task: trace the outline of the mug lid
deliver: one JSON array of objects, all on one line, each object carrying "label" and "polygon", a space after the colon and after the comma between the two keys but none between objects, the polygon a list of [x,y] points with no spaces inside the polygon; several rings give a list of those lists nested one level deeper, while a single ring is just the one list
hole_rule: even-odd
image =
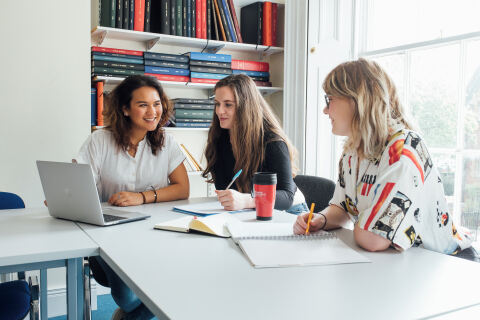
[{"label": "mug lid", "polygon": [[273,185],[277,183],[277,174],[272,172],[255,172],[253,178],[253,184],[262,185]]}]

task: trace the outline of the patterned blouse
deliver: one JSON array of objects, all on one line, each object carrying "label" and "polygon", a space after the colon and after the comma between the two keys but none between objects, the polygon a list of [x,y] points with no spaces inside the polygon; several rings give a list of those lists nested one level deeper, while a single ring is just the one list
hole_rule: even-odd
[{"label": "patterned blouse", "polygon": [[359,164],[357,154],[348,152],[342,155],[339,165],[339,175],[334,194],[330,204],[336,205],[346,210],[353,221],[358,227],[372,232],[392,241],[394,247],[398,250],[403,251],[414,245],[420,245],[427,249],[448,254],[453,254],[470,246],[471,242],[471,237],[467,230],[456,227],[448,208],[440,175],[430,156],[423,140],[417,133],[406,129],[401,129],[391,136],[380,158],[375,160],[363,159]]}]

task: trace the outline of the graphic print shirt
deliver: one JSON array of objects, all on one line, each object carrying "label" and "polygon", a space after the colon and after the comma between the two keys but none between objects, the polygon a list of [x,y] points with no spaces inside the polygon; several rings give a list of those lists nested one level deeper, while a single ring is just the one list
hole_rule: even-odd
[{"label": "graphic print shirt", "polygon": [[471,240],[468,231],[458,228],[454,224],[446,202],[442,181],[438,171],[434,165],[423,140],[416,132],[405,129],[401,129],[391,136],[382,154],[378,160],[362,159],[359,164],[357,153],[344,153],[339,164],[339,176],[331,203],[345,209],[353,221],[358,227],[372,232],[392,241],[394,247],[400,251],[405,250],[417,243],[427,249],[448,254],[455,253],[470,246]]}]

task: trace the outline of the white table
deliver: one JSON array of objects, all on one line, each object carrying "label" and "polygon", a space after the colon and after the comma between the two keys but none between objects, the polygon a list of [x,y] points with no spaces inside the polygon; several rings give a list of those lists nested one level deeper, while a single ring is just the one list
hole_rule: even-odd
[{"label": "white table", "polygon": [[34,270],[40,270],[41,274],[40,289],[41,297],[40,301],[41,319],[47,319],[47,276],[46,269],[67,266],[67,309],[68,319],[83,319],[83,295],[82,262],[84,256],[98,255],[98,245],[94,242],[73,222],[52,218],[45,207],[37,209],[26,209],[4,210],[0,213],[0,273]]},{"label": "white table", "polygon": [[[172,205],[186,203],[186,201],[172,203],[152,204],[129,208],[151,214],[150,219],[104,228],[79,224],[100,246],[100,255],[159,318],[184,319],[320,319],[405,319],[433,317],[480,304],[480,264],[417,248],[410,249],[404,253],[399,253],[392,249],[378,253],[369,253],[360,249],[354,244],[352,232],[348,230],[341,230],[338,235],[348,244],[372,260],[372,263],[343,265],[260,269],[253,268],[237,246],[231,240],[196,234],[186,234],[152,229],[155,223],[171,219],[182,214],[169,211]],[[295,220],[294,216],[284,213],[276,213],[274,220]],[[189,202],[203,201],[196,199]]]}]

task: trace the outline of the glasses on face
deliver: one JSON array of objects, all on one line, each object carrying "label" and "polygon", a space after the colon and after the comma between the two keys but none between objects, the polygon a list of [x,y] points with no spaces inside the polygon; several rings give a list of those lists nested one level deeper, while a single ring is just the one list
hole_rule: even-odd
[{"label": "glasses on face", "polygon": [[325,97],[326,107],[329,108],[330,100],[330,99],[329,95],[325,94],[324,97]]}]

